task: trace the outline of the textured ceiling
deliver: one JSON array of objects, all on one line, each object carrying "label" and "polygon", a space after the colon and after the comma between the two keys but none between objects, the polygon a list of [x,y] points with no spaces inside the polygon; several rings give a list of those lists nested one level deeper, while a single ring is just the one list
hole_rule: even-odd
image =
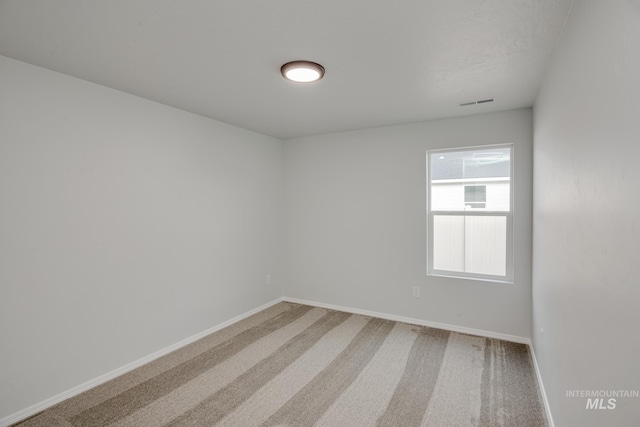
[{"label": "textured ceiling", "polygon": [[[0,0],[0,54],[265,134],[285,138],[518,108],[531,106],[572,0],[322,0],[108,0]],[[304,85],[287,82],[278,73],[282,63],[303,58],[321,63],[327,69],[324,80]],[[458,103],[494,97],[495,102],[460,108]]]}]

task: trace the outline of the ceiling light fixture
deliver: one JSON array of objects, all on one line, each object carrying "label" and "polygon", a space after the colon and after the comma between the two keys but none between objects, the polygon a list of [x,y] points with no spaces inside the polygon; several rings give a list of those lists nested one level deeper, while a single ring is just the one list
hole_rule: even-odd
[{"label": "ceiling light fixture", "polygon": [[304,83],[313,82],[319,80],[324,76],[325,70],[321,65],[314,62],[306,61],[293,61],[282,65],[281,72],[284,78],[291,81]]}]

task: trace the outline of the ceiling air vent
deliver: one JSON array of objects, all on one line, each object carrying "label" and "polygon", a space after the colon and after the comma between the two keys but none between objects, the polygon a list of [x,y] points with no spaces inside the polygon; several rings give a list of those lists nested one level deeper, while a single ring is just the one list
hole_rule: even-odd
[{"label": "ceiling air vent", "polygon": [[481,104],[493,102],[494,100],[492,97],[491,99],[487,99],[475,101],[467,102],[459,104],[459,106],[463,107],[466,106]]}]

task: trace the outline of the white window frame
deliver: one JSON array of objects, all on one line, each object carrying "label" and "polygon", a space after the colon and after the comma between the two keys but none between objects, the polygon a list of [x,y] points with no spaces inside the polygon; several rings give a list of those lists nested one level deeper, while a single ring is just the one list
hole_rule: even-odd
[{"label": "white window frame", "polygon": [[[469,279],[505,283],[513,283],[514,274],[513,235],[514,189],[514,144],[497,144],[491,145],[473,146],[428,150],[426,154],[426,164],[427,172],[426,176],[427,228],[427,275],[434,276]],[[431,156],[441,153],[476,150],[510,148],[510,184],[509,211],[494,211],[475,209],[460,210],[454,211],[444,210],[432,211],[431,206]],[[433,262],[433,229],[434,215],[475,216],[502,216],[506,218],[506,267],[504,276],[433,269]]]}]

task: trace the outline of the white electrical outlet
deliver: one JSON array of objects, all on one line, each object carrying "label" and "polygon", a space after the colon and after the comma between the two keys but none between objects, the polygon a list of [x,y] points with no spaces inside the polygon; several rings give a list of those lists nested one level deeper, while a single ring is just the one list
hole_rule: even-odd
[{"label": "white electrical outlet", "polygon": [[266,275],[265,283],[266,285],[270,285],[272,282],[271,275],[269,274],[270,275]]},{"label": "white electrical outlet", "polygon": [[420,298],[420,287],[418,286],[414,286],[413,289],[413,297],[416,298]]}]

